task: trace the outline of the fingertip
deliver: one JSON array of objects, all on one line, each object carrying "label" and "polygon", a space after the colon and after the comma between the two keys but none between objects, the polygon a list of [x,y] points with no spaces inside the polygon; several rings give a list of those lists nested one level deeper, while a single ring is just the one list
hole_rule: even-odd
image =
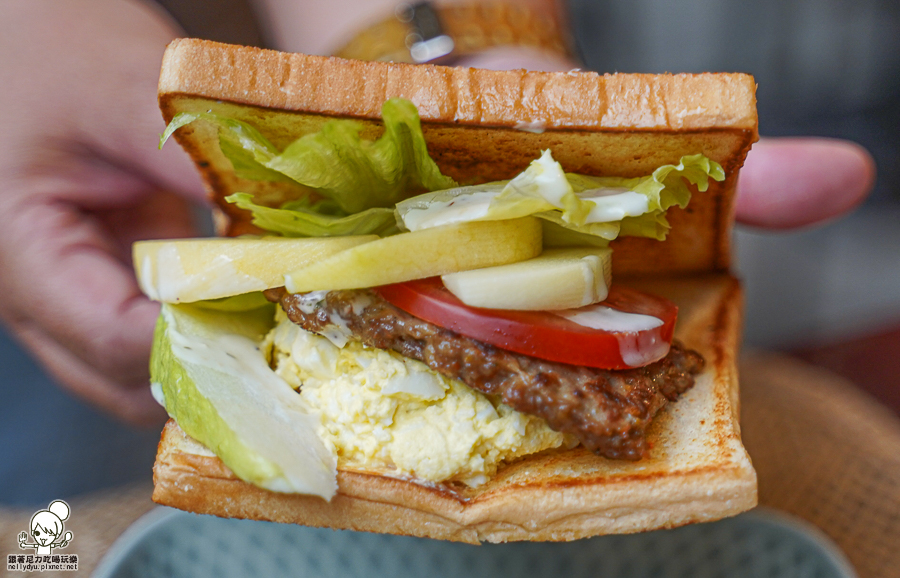
[{"label": "fingertip", "polygon": [[866,148],[859,144],[851,141],[843,141],[848,145],[852,153],[856,155],[856,161],[860,166],[859,171],[865,176],[859,188],[855,204],[862,203],[873,189],[875,185],[877,174],[877,165],[872,155]]},{"label": "fingertip", "polygon": [[736,202],[736,217],[740,222],[753,226],[774,229],[794,228],[823,222],[847,213],[865,199],[874,185],[876,170],[874,160],[865,148],[854,142],[825,138],[771,138],[761,140],[749,154],[741,174]]},{"label": "fingertip", "polygon": [[874,186],[876,173],[876,165],[870,153],[862,146],[852,141],[817,139],[809,153],[811,156],[815,152],[816,157],[808,162],[823,165],[822,171],[833,180],[828,198],[831,202],[823,201],[823,212],[826,208],[829,213],[823,213],[823,218],[831,218],[846,213],[864,201]]}]

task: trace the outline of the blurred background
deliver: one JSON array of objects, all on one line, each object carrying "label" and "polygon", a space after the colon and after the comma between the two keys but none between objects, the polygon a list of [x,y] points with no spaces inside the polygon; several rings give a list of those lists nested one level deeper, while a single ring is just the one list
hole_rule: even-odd
[{"label": "blurred background", "polygon": [[[746,286],[745,347],[784,350],[844,375],[900,413],[900,213],[900,3],[883,0],[766,0],[751,3],[738,0],[696,0],[675,3],[656,0],[569,0],[571,20],[585,68],[602,72],[672,72],[735,71],[752,73],[757,78],[761,134],[766,136],[809,135],[847,138],[865,145],[878,164],[878,181],[872,198],[849,217],[815,228],[784,234],[738,228],[735,242],[737,269]],[[20,441],[6,447],[0,465],[0,503],[32,505],[129,482],[149,480],[159,430],[136,430],[122,426],[61,391],[12,339],[0,329],[0,397],[3,401],[0,437]],[[245,0],[161,0],[189,35],[236,43],[266,46],[266,32]]]},{"label": "blurred background", "polygon": [[595,0],[569,0],[573,26],[586,69],[602,72],[672,72],[735,71],[753,73],[757,82],[760,133],[765,136],[824,136],[848,139],[864,145],[876,159],[878,174],[875,190],[867,203],[849,216],[824,226],[786,233],[763,232],[738,226],[735,241],[736,265],[746,291],[744,347],[786,350],[847,377],[900,413],[900,167],[900,3],[887,0],[762,0],[754,3],[737,0],[692,0],[687,2]]}]

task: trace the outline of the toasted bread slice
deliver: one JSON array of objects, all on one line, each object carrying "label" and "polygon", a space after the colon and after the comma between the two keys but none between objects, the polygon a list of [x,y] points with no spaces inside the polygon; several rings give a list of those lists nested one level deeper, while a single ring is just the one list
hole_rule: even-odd
[{"label": "toasted bread slice", "polygon": [[[318,131],[331,117],[357,118],[364,124],[363,137],[374,138],[381,134],[380,113],[382,102],[391,97],[406,97],[418,107],[429,152],[444,173],[465,184],[513,178],[548,147],[567,171],[596,176],[644,176],[662,164],[677,163],[681,155],[701,153],[723,165],[728,178],[722,183],[713,182],[705,193],[695,194],[687,210],[670,209],[671,232],[666,242],[630,237],[614,242],[614,273],[674,273],[728,270],[730,262],[730,227],[737,174],[751,145],[758,138],[754,78],[744,74],[646,75],[504,71],[353,61],[232,46],[197,40],[176,40],[165,53],[159,87],[159,103],[167,123],[179,112],[211,111],[252,124],[280,148],[305,134]],[[197,121],[175,133],[175,138],[192,156],[208,184],[211,197],[223,212],[219,232],[232,235],[252,230],[248,214],[221,200],[236,190],[255,194],[257,202],[274,206],[307,193],[301,186],[244,180],[235,176],[231,165],[218,148],[217,128]]]},{"label": "toasted bread slice", "polygon": [[182,432],[172,420],[164,430],[154,471],[155,502],[198,513],[471,542],[525,540],[570,540],[599,534],[636,532],[722,518],[756,506],[756,475],[740,440],[735,356],[740,327],[741,290],[735,278],[721,274],[632,282],[638,286],[670,297],[681,307],[677,338],[703,354],[708,364],[694,387],[658,415],[647,436],[652,446],[650,457],[636,463],[604,459],[581,448],[546,452],[508,464],[493,478],[478,488],[429,484],[351,471],[338,471],[339,493],[329,502],[316,497],[268,492],[240,480],[208,450]]},{"label": "toasted bread slice", "polygon": [[[743,74],[662,75],[506,72],[354,61],[274,52],[194,40],[174,41],[165,54],[160,83],[159,103],[167,122],[179,112],[211,110],[253,124],[278,147],[317,129],[331,117],[358,118],[368,139],[380,135],[379,112],[385,98],[407,97],[418,106],[429,151],[443,172],[465,184],[511,178],[548,147],[566,170],[592,175],[639,176],[688,154],[702,153],[723,165],[727,179],[694,196],[687,210],[670,209],[671,234],[665,242],[624,237],[613,244],[616,282],[629,275],[629,282],[668,296],[681,306],[676,338],[702,353],[708,363],[693,389],[660,413],[649,431],[650,457],[635,463],[602,459],[582,449],[546,452],[505,465],[495,477],[477,489],[429,484],[351,471],[338,471],[339,493],[330,503],[315,497],[268,492],[238,480],[221,462],[171,422],[164,430],[154,471],[156,502],[200,513],[467,541],[566,540],[606,533],[634,532],[722,518],[756,505],[756,476],[739,438],[736,359],[740,330],[741,293],[739,283],[729,275],[732,205],[738,170],[757,135],[754,81]],[[221,200],[234,191],[244,191],[273,206],[308,193],[301,186],[247,181],[235,176],[229,161],[219,152],[216,128],[198,121],[174,133],[176,138],[195,160],[221,210],[220,231],[231,235],[254,230],[247,215]]]}]

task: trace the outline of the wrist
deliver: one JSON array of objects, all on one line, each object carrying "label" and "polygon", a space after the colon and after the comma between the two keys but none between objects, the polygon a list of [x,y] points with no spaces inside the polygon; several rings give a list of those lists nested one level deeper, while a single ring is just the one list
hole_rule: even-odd
[{"label": "wrist", "polygon": [[[284,51],[323,55],[332,54],[367,59],[392,60],[384,49],[373,49],[369,40],[361,42],[359,38],[385,22],[390,23],[399,39],[392,40],[390,50],[405,52],[408,61],[408,50],[405,44],[406,26],[396,18],[395,11],[402,0],[332,0],[328,3],[314,0],[257,0],[262,24],[274,47]],[[524,53],[554,53],[563,55],[568,62],[562,67],[563,58],[553,56],[546,64],[555,63],[554,68],[571,68],[575,58],[562,0],[438,0],[433,4],[442,12],[453,9],[470,9],[499,5],[520,10],[529,15],[530,27],[536,30],[530,37],[556,38],[556,44],[553,48],[525,47],[510,36],[525,36],[517,22],[499,27],[476,23],[473,42],[465,46],[466,54],[457,56],[462,64],[482,53],[503,52],[497,47],[503,43],[521,48]],[[345,49],[355,42],[366,52],[357,51],[355,55],[348,54]],[[482,41],[493,37],[498,41],[487,45]],[[469,40],[460,37],[463,45]],[[538,56],[542,63],[546,56]],[[524,68],[536,68],[527,64]]]},{"label": "wrist", "polygon": [[477,65],[489,68],[523,68],[555,70],[572,68],[575,61],[573,47],[570,37],[548,3],[491,1],[461,0],[452,3],[424,2],[398,5],[393,14],[371,23],[333,54],[346,58],[397,62]]}]

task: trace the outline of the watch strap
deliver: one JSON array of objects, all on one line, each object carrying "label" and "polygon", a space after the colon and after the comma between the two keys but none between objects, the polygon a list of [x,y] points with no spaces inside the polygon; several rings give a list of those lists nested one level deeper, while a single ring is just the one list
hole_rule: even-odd
[{"label": "watch strap", "polygon": [[362,31],[334,54],[339,57],[362,60],[416,63],[430,62],[448,64],[459,58],[496,47],[519,46],[552,52],[572,57],[571,48],[561,32],[558,20],[524,6],[510,3],[478,3],[442,6],[427,2],[399,5],[393,16],[375,24]]}]

